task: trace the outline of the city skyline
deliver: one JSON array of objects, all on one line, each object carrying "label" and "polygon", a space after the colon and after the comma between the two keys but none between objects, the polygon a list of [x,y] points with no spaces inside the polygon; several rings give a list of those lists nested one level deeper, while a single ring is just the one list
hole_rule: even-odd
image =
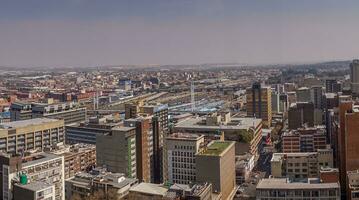
[{"label": "city skyline", "polygon": [[341,1],[326,0],[312,1],[291,1],[275,0],[271,1],[247,0],[235,1],[231,0],[213,1],[166,1],[162,0],[150,1],[93,1],[73,0],[59,1],[14,1],[2,2],[0,9],[0,66],[18,66],[23,67],[46,66],[52,67],[71,66],[87,66],[133,64],[191,64],[214,63],[267,64],[302,63],[354,59],[359,53],[359,48],[355,45],[359,40],[356,34],[359,30],[355,22],[358,17],[356,13],[359,2],[351,0]]}]

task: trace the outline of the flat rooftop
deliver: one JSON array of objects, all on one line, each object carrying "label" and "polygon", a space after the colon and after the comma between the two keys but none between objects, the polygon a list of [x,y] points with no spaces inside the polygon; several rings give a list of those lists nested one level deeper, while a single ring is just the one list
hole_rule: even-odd
[{"label": "flat rooftop", "polygon": [[25,167],[31,166],[34,165],[51,160],[58,158],[61,158],[62,156],[57,155],[49,153],[47,153],[41,152],[43,153],[34,154],[27,157],[24,157],[22,162],[22,166]]},{"label": "flat rooftop", "polygon": [[202,152],[199,154],[201,155],[218,156],[228,148],[234,142],[224,141],[212,141],[214,142],[210,143],[208,147]]},{"label": "flat rooftop", "polygon": [[178,123],[175,127],[176,128],[185,128],[192,129],[190,128],[197,129],[208,129],[216,131],[219,130],[239,130],[243,129],[247,130],[253,127],[257,127],[262,121],[261,119],[248,117],[235,118],[233,117],[229,123],[230,125],[226,124],[222,125],[211,125],[201,124],[202,120],[203,121],[207,119],[204,117],[193,117],[184,120]]},{"label": "flat rooftop", "polygon": [[268,178],[264,179],[261,179],[257,186],[257,189],[278,189],[282,190],[289,189],[299,189],[301,190],[306,189],[310,190],[321,189],[326,189],[335,188],[339,189],[339,183],[320,183],[320,179],[312,178],[301,181],[296,182],[298,181],[293,182],[286,178]]},{"label": "flat rooftop", "polygon": [[36,125],[40,125],[45,123],[61,121],[57,119],[43,118],[33,118],[35,119],[31,119],[25,120],[17,121],[2,123],[0,125],[0,129],[4,129],[19,128],[23,127]]},{"label": "flat rooftop", "polygon": [[47,182],[40,181],[36,181],[34,182],[28,183],[24,185],[20,184],[16,184],[16,186],[22,188],[33,191],[40,191],[47,188],[52,187],[53,185]]},{"label": "flat rooftop", "polygon": [[179,132],[175,133],[168,135],[166,139],[177,140],[192,140],[197,141],[199,139],[204,137],[204,136],[199,134],[185,133],[184,133]]},{"label": "flat rooftop", "polygon": [[159,184],[147,183],[143,183],[143,182],[135,186],[130,189],[130,192],[136,192],[141,193],[154,195],[161,196],[165,196],[168,190],[168,189],[163,186]]}]

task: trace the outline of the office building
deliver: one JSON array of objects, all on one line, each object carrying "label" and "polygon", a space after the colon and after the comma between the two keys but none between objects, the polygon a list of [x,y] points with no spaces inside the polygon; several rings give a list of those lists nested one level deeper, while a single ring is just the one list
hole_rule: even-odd
[{"label": "office building", "polygon": [[326,200],[340,200],[341,198],[340,187],[339,183],[321,183],[319,179],[311,178],[301,181],[293,181],[289,179],[285,178],[268,178],[260,180],[256,188],[256,200],[270,200],[291,199],[295,199]]},{"label": "office building", "polygon": [[26,151],[35,150],[35,149],[42,150],[46,147],[64,141],[64,137],[65,133],[64,128],[64,121],[62,120],[43,118],[38,118],[34,119],[30,119],[21,121],[17,121],[5,123],[0,124],[0,151],[9,153],[10,154],[22,153]]},{"label": "office building", "polygon": [[354,96],[357,96],[359,93],[359,60],[353,60],[351,64],[350,65],[350,77],[351,87],[351,91]]},{"label": "office building", "polygon": [[27,120],[32,118],[32,113],[31,104],[23,102],[13,102],[10,106],[10,120],[13,121]]},{"label": "office building", "polygon": [[316,178],[320,176],[320,172],[321,168],[333,168],[333,153],[331,149],[319,149],[315,152],[291,153],[274,153],[271,162],[271,175],[276,178],[285,177],[293,179]]},{"label": "office building", "polygon": [[65,200],[64,179],[64,157],[53,154],[47,153],[37,153],[32,155],[21,158],[17,156],[3,155],[0,156],[0,166],[2,166],[2,171],[1,175],[2,179],[2,185],[1,189],[2,199],[7,200],[12,199],[13,189],[13,183],[22,183],[21,179],[25,176],[25,183],[44,182],[54,186],[55,200]]},{"label": "office building", "polygon": [[132,178],[137,178],[137,171],[136,160],[137,156],[136,151],[136,127],[116,127],[118,128],[113,128],[110,134],[98,135],[96,141],[96,150],[97,166],[104,167],[110,172],[119,173],[124,173],[127,177]]},{"label": "office building", "polygon": [[280,94],[277,92],[272,92],[271,97],[272,109],[272,113],[279,113],[280,111]]},{"label": "office building", "polygon": [[14,200],[54,200],[55,198],[55,188],[53,184],[50,184],[46,182],[35,181],[35,182],[21,184],[21,183],[14,184],[14,192],[13,198],[14,196]]},{"label": "office building", "polygon": [[269,87],[264,87],[259,83],[254,83],[251,88],[247,88],[246,91],[246,99],[247,103],[246,107],[247,111],[247,116],[250,117],[254,117],[259,118],[263,120],[263,125],[267,127],[271,127],[272,115],[272,105],[271,100],[272,96],[271,93],[271,88]]},{"label": "office building", "polygon": [[135,128],[135,135],[136,157],[136,164],[137,176],[136,176],[140,183],[141,182],[150,182],[151,178],[151,158],[153,154],[152,147],[152,140],[151,122],[151,118],[147,117],[137,117],[139,118],[125,120],[124,125],[129,128]]},{"label": "office building", "polygon": [[327,142],[326,144],[327,138],[326,129],[323,127],[314,127],[310,128],[300,128],[296,130],[287,131],[282,134],[282,151],[285,153],[311,152],[314,152],[318,150],[316,149],[326,149],[327,147]]},{"label": "office building", "polygon": [[166,148],[165,163],[167,171],[165,176],[168,182],[172,184],[174,183],[183,184],[188,184],[196,182],[196,164],[195,155],[200,152],[203,148],[204,142],[204,136],[200,135],[185,133],[175,133],[168,136],[165,143]]},{"label": "office building", "polygon": [[223,199],[229,199],[233,198],[235,191],[236,184],[235,175],[235,143],[227,141],[212,141],[207,147],[207,148],[197,154],[196,155],[196,178],[198,182],[208,182],[212,183],[213,187],[213,191],[216,193],[220,193]]},{"label": "office building", "polygon": [[311,98],[310,103],[311,101],[314,105],[314,108],[317,109],[323,109],[323,90],[322,86],[312,86],[310,90]]},{"label": "office building", "polygon": [[253,157],[257,157],[262,147],[261,145],[262,135],[262,120],[257,118],[245,117],[232,117],[227,113],[226,115],[222,115],[218,113],[214,113],[208,116],[196,117],[192,117],[180,122],[174,126],[174,132],[179,132],[192,133],[203,134],[206,138],[213,139],[222,137],[221,133],[223,133],[224,139],[230,141],[236,141],[236,155],[241,155],[245,153],[250,153]]},{"label": "office building", "polygon": [[200,183],[187,185],[181,184],[174,184],[170,186],[165,197],[165,199],[176,199],[195,200],[212,200],[219,199],[220,196],[215,196],[215,193],[213,196],[212,189],[212,184],[210,183],[204,182],[206,183]]},{"label": "office building", "polygon": [[120,126],[121,124],[120,120],[115,118],[111,116],[106,116],[101,118],[93,117],[89,118],[89,122],[84,123],[80,123],[69,125],[66,126],[66,143],[69,144],[83,143],[90,144],[96,144],[96,138],[98,135],[102,135],[109,134],[113,128]]},{"label": "office building", "polygon": [[122,173],[113,173],[109,172],[102,168],[96,168],[91,171],[87,173],[83,172],[77,174],[72,178],[65,180],[66,195],[66,199],[71,199],[75,197],[83,198],[87,198],[90,196],[99,195],[103,194],[98,198],[105,199],[107,198],[112,199],[127,199],[130,188],[134,186],[138,183],[137,179],[131,178],[126,177],[126,175]]},{"label": "office building", "polygon": [[[42,117],[57,119],[64,119],[65,124],[69,124],[82,122],[86,120],[86,108],[79,104],[78,103],[70,102],[54,104],[40,103],[34,103],[14,102],[10,109],[11,117],[11,121],[17,121],[26,119],[37,118],[44,118]],[[31,112],[31,118],[30,115],[30,110]]]},{"label": "office building", "polygon": [[291,105],[288,112],[288,128],[291,129],[297,129],[304,126],[311,127],[315,126],[314,125],[314,107],[313,103],[309,102],[299,102]]},{"label": "office building", "polygon": [[334,79],[327,79],[325,82],[325,89],[326,93],[336,93],[341,92],[342,88],[342,86],[341,82],[338,81]]},{"label": "office building", "polygon": [[296,101],[299,102],[311,102],[311,92],[309,88],[307,87],[301,87],[296,90]]}]

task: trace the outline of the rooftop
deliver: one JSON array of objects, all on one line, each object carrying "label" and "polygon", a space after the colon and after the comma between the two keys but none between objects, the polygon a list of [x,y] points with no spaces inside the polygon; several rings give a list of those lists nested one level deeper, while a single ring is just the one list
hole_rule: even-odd
[{"label": "rooftop", "polygon": [[199,154],[203,155],[207,155],[218,156],[228,148],[234,142],[224,141],[212,141],[204,151]]},{"label": "rooftop", "polygon": [[286,178],[268,178],[264,179],[261,179],[257,186],[257,189],[283,189],[281,190],[290,189],[309,189],[313,190],[318,189],[324,189],[335,188],[339,189],[339,183],[320,183],[320,179],[312,178],[306,179],[302,181],[297,181],[293,182]]},{"label": "rooftop", "polygon": [[251,128],[256,127],[260,124],[262,120],[257,118],[246,117],[236,118],[235,117],[231,118],[231,122],[230,122],[226,125],[210,125],[202,124],[201,122],[207,118],[204,117],[192,117],[178,123],[175,127],[176,128],[183,128],[204,129],[208,129],[216,131],[219,130],[238,130],[243,129],[247,130]]},{"label": "rooftop", "polygon": [[49,183],[41,181],[42,182],[38,181],[34,181],[36,182],[32,182],[24,185],[20,184],[16,184],[17,187],[20,187],[28,190],[35,191],[40,191],[47,188],[52,187],[53,185]]},{"label": "rooftop", "polygon": [[159,184],[145,183],[141,183],[135,186],[130,189],[130,192],[135,192],[148,194],[160,196],[165,196],[168,189],[163,186]]},{"label": "rooftop", "polygon": [[54,154],[48,153],[41,152],[43,153],[34,154],[30,156],[26,157],[23,158],[22,165],[24,167],[35,165],[40,163],[48,161],[54,159],[63,157]]},{"label": "rooftop", "polygon": [[33,118],[35,119],[31,119],[25,120],[17,121],[2,123],[0,125],[0,129],[5,129],[18,128],[35,125],[40,125],[46,123],[59,121],[61,121],[57,119],[43,118]]}]

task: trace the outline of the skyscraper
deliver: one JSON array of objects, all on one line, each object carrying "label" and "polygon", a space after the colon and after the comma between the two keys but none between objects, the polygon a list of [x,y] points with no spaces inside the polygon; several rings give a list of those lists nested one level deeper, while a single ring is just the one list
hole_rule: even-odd
[{"label": "skyscraper", "polygon": [[247,88],[246,90],[247,110],[247,116],[253,117],[260,118],[263,120],[263,124],[268,127],[270,127],[272,118],[272,114],[271,93],[271,88],[269,87],[262,87],[260,83],[254,83],[251,88]]},{"label": "skyscraper", "polygon": [[353,60],[351,64],[350,65],[350,76],[351,86],[351,90],[354,95],[359,95],[359,60]]}]

